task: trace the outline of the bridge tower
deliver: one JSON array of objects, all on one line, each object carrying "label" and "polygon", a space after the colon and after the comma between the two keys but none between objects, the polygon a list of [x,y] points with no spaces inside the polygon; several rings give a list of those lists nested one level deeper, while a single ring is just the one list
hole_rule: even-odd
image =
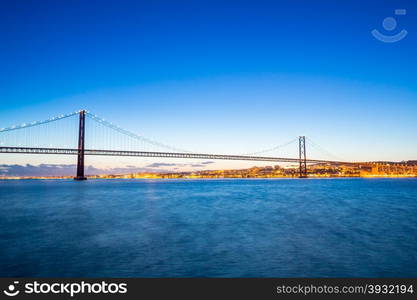
[{"label": "bridge tower", "polygon": [[78,154],[77,169],[77,173],[76,177],[73,178],[76,180],[84,180],[88,179],[84,176],[84,160],[85,140],[85,110],[81,110],[79,113],[79,128],[78,149]]},{"label": "bridge tower", "polygon": [[307,178],[307,170],[306,155],[305,136],[299,136],[299,177],[302,178]]}]

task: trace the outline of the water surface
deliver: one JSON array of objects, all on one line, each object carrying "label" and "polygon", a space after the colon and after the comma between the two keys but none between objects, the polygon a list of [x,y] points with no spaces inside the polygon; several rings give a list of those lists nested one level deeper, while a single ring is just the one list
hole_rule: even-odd
[{"label": "water surface", "polygon": [[233,180],[90,180],[83,182],[68,180],[42,180],[0,181],[0,276],[119,277],[417,277],[417,179],[289,179],[266,180],[260,179]]}]

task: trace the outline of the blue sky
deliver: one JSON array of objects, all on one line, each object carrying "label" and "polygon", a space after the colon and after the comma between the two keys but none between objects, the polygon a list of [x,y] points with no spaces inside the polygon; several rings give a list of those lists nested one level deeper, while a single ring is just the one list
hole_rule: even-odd
[{"label": "blue sky", "polygon": [[[306,135],[329,151],[349,160],[400,160],[417,158],[417,2],[411,1],[296,1],[1,1],[0,6],[0,127],[36,120],[85,108],[130,130],[179,147],[204,152],[238,153],[255,151],[288,141],[299,135]],[[377,40],[370,33],[374,28],[388,35],[407,29],[408,37],[396,43],[384,43]],[[31,157],[2,156],[0,163],[42,163],[41,158]],[[384,30],[381,22],[387,17],[395,17],[399,26],[391,32]],[[73,162],[73,158],[49,158],[51,163]],[[218,162],[211,167],[240,166],[244,164]],[[407,15],[395,16],[394,9],[407,9]],[[104,160],[95,157],[89,161],[99,166]],[[113,163],[122,166],[128,163],[125,158]],[[138,160],[130,163],[141,166],[150,163]],[[293,156],[297,149],[291,149],[287,154]]]}]

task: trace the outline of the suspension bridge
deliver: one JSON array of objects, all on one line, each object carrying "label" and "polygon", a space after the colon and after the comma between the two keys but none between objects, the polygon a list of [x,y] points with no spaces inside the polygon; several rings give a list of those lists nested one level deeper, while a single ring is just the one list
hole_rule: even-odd
[{"label": "suspension bridge", "polygon": [[[299,178],[307,178],[307,163],[343,164],[353,164],[339,160],[307,159],[306,150],[306,136],[301,136],[288,143],[255,153],[240,155],[196,153],[163,144],[128,131],[85,110],[81,110],[69,114],[57,116],[46,120],[23,124],[0,129],[0,153],[29,154],[44,154],[77,155],[77,168],[75,180],[85,180],[84,163],[86,155],[109,156],[142,157],[221,160],[230,160],[295,163],[299,165]],[[54,125],[59,121],[66,120],[78,114],[78,134],[69,135],[77,139],[70,142],[64,140],[67,129],[61,129]],[[298,157],[288,157],[260,156],[259,154],[278,149],[279,147],[298,142]],[[99,133],[96,127],[88,127],[87,118],[105,129]],[[165,149],[164,151],[144,150],[144,145]],[[113,147],[109,147],[107,142],[112,136],[116,133],[117,137],[113,139]],[[86,146],[89,140],[99,141],[93,146]],[[49,130],[51,126],[55,129],[55,134],[50,134]],[[97,140],[98,135],[103,137]],[[55,141],[55,145],[49,142]]]}]

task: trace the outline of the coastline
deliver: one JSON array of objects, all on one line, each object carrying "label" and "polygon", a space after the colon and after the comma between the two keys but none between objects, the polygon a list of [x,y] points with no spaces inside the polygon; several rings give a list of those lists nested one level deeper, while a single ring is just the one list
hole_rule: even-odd
[{"label": "coastline", "polygon": [[[122,176],[118,177],[108,177],[86,176],[88,180],[130,180],[134,179],[141,180],[188,180],[221,180],[228,179],[233,180],[237,179],[242,180],[265,179],[290,179],[288,180],[295,179],[346,179],[350,178],[377,179],[390,178],[388,179],[417,178],[417,175],[372,175],[370,176],[309,176],[305,178],[293,177],[286,176],[278,177],[244,177],[246,178],[238,177],[184,177],[172,178],[164,177],[166,178],[158,177],[153,178],[147,177],[140,177],[130,178]],[[25,180],[74,180],[73,176],[63,177],[53,177],[43,176],[41,177],[26,177],[22,178],[12,177],[0,177],[0,181]]]}]

